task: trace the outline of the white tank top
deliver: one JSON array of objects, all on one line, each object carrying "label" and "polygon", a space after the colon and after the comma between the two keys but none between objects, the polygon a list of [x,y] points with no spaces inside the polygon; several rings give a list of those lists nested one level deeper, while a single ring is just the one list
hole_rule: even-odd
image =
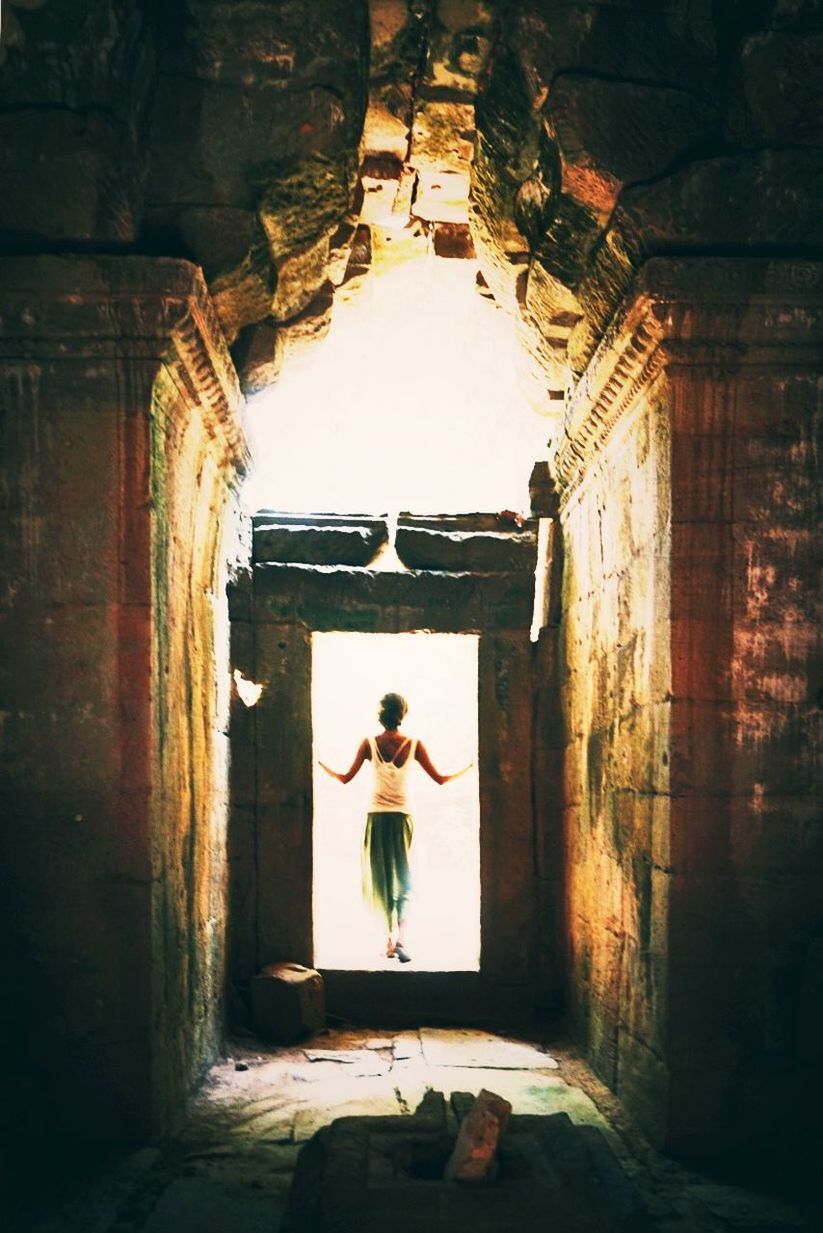
[{"label": "white tank top", "polygon": [[408,749],[408,754],[401,766],[397,766],[395,760],[384,761],[374,736],[368,738],[375,778],[370,812],[408,812],[406,781],[409,768],[415,759],[417,740],[408,739],[396,752],[395,759]]}]

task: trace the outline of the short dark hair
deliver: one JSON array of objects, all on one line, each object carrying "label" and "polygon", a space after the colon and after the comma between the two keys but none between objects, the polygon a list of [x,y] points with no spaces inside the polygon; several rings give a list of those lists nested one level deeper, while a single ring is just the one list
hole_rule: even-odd
[{"label": "short dark hair", "polygon": [[378,715],[379,721],[383,727],[389,729],[398,727],[407,712],[408,708],[405,698],[397,693],[388,693],[381,698]]}]

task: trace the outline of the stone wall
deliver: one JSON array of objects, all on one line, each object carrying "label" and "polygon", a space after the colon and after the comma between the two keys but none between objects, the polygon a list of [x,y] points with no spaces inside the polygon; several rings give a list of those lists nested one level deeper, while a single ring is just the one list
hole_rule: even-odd
[{"label": "stone wall", "polygon": [[246,457],[236,420],[237,386],[199,274],[187,263],[121,258],[73,260],[47,257],[3,261],[2,381],[4,394],[2,494],[5,511],[3,544],[2,785],[4,893],[3,932],[13,1001],[4,1022],[3,1050],[17,1058],[3,1129],[19,1145],[41,1135],[133,1141],[163,1133],[179,1115],[185,1094],[214,1050],[220,1028],[224,919],[222,896],[226,752],[218,685],[228,652],[215,634],[226,505]]},{"label": "stone wall", "polygon": [[0,204],[0,252],[81,250],[161,255],[192,260],[204,269],[220,322],[242,369],[250,352],[273,380],[286,345],[322,335],[329,327],[333,278],[342,279],[357,219],[359,147],[368,90],[369,32],[367,0],[314,0],[309,21],[304,3],[262,0],[237,6],[210,0],[184,0],[168,5],[93,0],[79,7],[48,0],[19,8],[5,20],[0,100],[0,172],[7,189]]},{"label": "stone wall", "polygon": [[820,1084],[821,1070],[808,1042],[820,1030],[819,969],[823,931],[820,832],[813,819],[819,728],[815,649],[819,619],[813,506],[820,494],[814,466],[820,433],[821,271],[815,264],[718,261],[651,262],[637,283],[635,298],[605,338],[570,409],[565,445],[558,454],[567,558],[558,684],[566,731],[565,790],[570,987],[576,1027],[597,1069],[658,1141],[684,1152],[709,1154],[792,1139],[803,1127],[798,1092]]},{"label": "stone wall", "polygon": [[552,0],[520,0],[500,8],[499,33],[477,105],[478,134],[472,172],[472,229],[483,270],[499,302],[515,314],[522,341],[543,369],[543,410],[561,416],[563,394],[585,368],[642,263],[659,254],[819,251],[823,239],[816,187],[823,169],[823,128],[820,103],[823,15],[819,5],[801,0],[767,0],[763,3],[662,0],[657,4]]},{"label": "stone wall", "polygon": [[561,773],[565,826],[565,885],[570,1011],[589,1059],[610,1086],[654,1120],[667,1103],[664,1071],[668,942],[666,923],[667,863],[655,857],[654,834],[667,825],[670,667],[668,563],[671,537],[670,428],[660,405],[661,389],[652,384],[633,401],[610,436],[589,455],[565,497],[561,523],[566,548],[556,682],[565,749]]}]

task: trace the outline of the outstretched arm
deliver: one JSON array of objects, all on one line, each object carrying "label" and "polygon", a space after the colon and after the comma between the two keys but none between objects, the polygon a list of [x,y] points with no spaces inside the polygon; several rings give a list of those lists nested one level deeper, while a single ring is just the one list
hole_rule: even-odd
[{"label": "outstretched arm", "polygon": [[472,767],[473,763],[471,762],[459,771],[451,774],[441,774],[434,766],[422,742],[418,742],[415,755],[416,759],[426,773],[438,784],[442,785],[453,780],[466,772]]},{"label": "outstretched arm", "polygon": [[345,784],[349,783],[355,776],[358,772],[366,758],[370,756],[368,740],[364,739],[358,749],[351,766],[346,774],[337,772],[333,770],[321,761],[319,763],[320,767],[333,778],[337,779],[340,783]]}]

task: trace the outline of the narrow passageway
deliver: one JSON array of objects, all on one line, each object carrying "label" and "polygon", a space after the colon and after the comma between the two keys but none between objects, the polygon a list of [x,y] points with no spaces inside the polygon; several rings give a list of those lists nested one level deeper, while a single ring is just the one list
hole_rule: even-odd
[{"label": "narrow passageway", "polygon": [[[475,1191],[473,1233],[532,1228],[570,1233],[819,1233],[823,1210],[794,1212],[731,1183],[782,1196],[812,1190],[823,1154],[823,830],[820,826],[819,478],[823,344],[822,115],[823,5],[807,0],[513,0],[142,0],[8,0],[0,29],[0,591],[0,912],[7,1000],[0,1018],[0,1233],[438,1233],[430,1191],[388,1206],[378,1225],[355,1219],[351,1194],[317,1185],[329,1219],[282,1222],[293,1178],[324,1167],[343,1118],[438,1123],[445,1142],[482,1086],[511,1101],[518,1124],[499,1181],[520,1181],[524,1207],[505,1211],[505,1186]],[[368,800],[316,765],[346,766],[388,689],[408,697],[408,727],[456,782],[421,784],[411,861],[387,907],[391,918],[411,894],[407,949],[357,923]],[[323,638],[475,640],[469,684],[447,663],[434,691],[395,657],[371,682],[360,668],[316,691]],[[318,969],[331,1029],[291,1049],[264,1049],[254,982],[278,963]],[[625,1222],[608,1201],[595,1218],[585,1145],[597,1142],[604,1169],[641,1204]],[[482,1026],[546,1033],[561,1022],[578,1051],[473,1034]],[[399,1179],[380,1151],[361,1169],[372,1204]],[[548,1125],[568,1127],[568,1153],[550,1151]],[[722,1185],[685,1171],[682,1161],[702,1161]],[[15,1187],[25,1207],[3,1215]]]},{"label": "narrow passageway", "polygon": [[[157,1148],[144,1149],[58,1214],[38,1221],[35,1233],[275,1233],[282,1225],[300,1152],[318,1132],[340,1118],[412,1118],[422,1102],[432,1103],[432,1093],[444,1094],[449,1129],[455,1126],[451,1095],[491,1090],[512,1103],[513,1119],[567,1114],[576,1127],[596,1129],[645,1215],[629,1223],[593,1221],[582,1226],[593,1231],[621,1228],[661,1233],[796,1233],[814,1227],[786,1204],[691,1173],[654,1152],[607,1089],[568,1045],[475,1030],[424,1028],[416,1030],[325,1029],[294,1047],[269,1047],[249,1036],[235,1042],[209,1073],[180,1135]],[[601,1178],[581,1176],[575,1201],[585,1210],[588,1189],[601,1187]],[[386,1228],[392,1228],[391,1185],[386,1187]],[[521,1230],[514,1207],[506,1229]],[[547,1211],[545,1228],[554,1227]],[[546,1167],[562,1169],[562,1160]]]}]

